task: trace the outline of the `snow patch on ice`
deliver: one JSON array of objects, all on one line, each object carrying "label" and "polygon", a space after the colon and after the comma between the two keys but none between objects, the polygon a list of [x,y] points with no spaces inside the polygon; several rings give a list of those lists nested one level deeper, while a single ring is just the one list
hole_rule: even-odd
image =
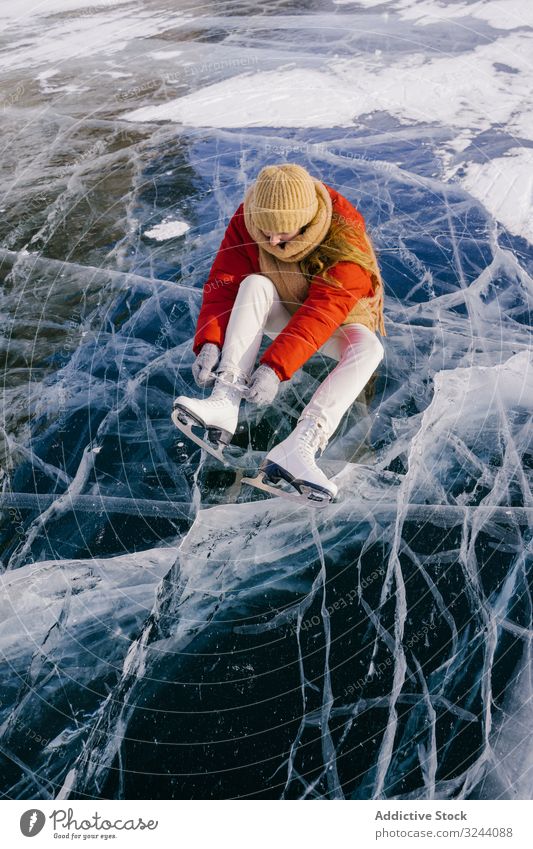
[{"label": "snow patch on ice", "polygon": [[[113,7],[101,10],[89,8],[90,15],[54,19],[45,28],[30,15],[28,19],[16,19],[13,24],[20,23],[23,37],[20,41],[12,41],[0,56],[0,70],[23,69],[45,63],[53,64],[105,53],[109,55],[124,50],[135,38],[145,39],[162,31],[169,26],[169,15],[161,12],[146,11],[135,9]],[[185,13],[173,14],[173,24],[185,19]]]},{"label": "snow patch on ice", "polygon": [[505,5],[499,0],[479,0],[473,3],[456,3],[450,4],[448,0],[417,0],[400,0],[395,7],[401,18],[407,20],[411,20],[417,25],[427,25],[436,24],[445,20],[453,20],[459,18],[470,17],[485,21],[495,29],[512,29],[528,26],[533,26],[533,8],[529,0],[506,0]]},{"label": "snow patch on ice", "polygon": [[450,3],[449,0],[333,0],[335,5],[367,8],[382,7],[386,5],[402,19],[412,21],[416,25],[424,26],[437,24],[441,22],[467,17],[485,21],[492,27],[496,29],[512,29],[528,26],[533,26],[533,7],[529,0],[506,0],[505,5],[499,0],[478,0],[478,2]]},{"label": "snow patch on ice", "polygon": [[61,13],[75,12],[90,13],[94,7],[125,5],[133,5],[132,0],[18,0],[17,4],[4,3],[0,9],[0,20],[10,21],[15,24],[22,23],[26,20]]},{"label": "snow patch on ice", "polygon": [[[385,111],[406,122],[434,122],[481,131],[488,129],[496,122],[505,123],[531,109],[532,67],[527,58],[526,35],[513,32],[458,56],[442,56],[428,61],[427,54],[417,53],[385,66],[383,57],[378,56],[331,60],[325,70],[296,68],[237,75],[163,104],[145,107],[122,114],[123,119],[134,121],[173,121],[197,127],[242,128],[257,126],[329,128],[333,126],[351,126],[358,117],[371,112]],[[507,59],[518,69],[518,74],[501,74],[493,64]]]},{"label": "snow patch on ice", "polygon": [[183,54],[183,50],[164,50],[162,51],[155,51],[148,54],[149,57],[155,59],[164,59],[173,58]]},{"label": "snow patch on ice", "polygon": [[507,154],[484,163],[473,162],[463,166],[467,174],[460,179],[461,184],[475,197],[480,201],[489,212],[513,234],[522,236],[533,243],[533,148],[513,148]]},{"label": "snow patch on ice", "polygon": [[162,241],[180,236],[182,235],[190,229],[190,225],[185,222],[173,220],[165,221],[164,221],[148,230],[144,231],[144,236],[148,237],[157,241]]}]

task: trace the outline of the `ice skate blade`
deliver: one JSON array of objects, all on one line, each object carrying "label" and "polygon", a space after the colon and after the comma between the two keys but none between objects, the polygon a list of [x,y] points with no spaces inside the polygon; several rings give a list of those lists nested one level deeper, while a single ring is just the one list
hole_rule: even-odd
[{"label": "ice skate blade", "polygon": [[207,441],[202,439],[193,432],[192,428],[193,424],[203,427],[201,423],[193,421],[193,423],[185,421],[180,416],[184,412],[179,408],[175,408],[172,413],[171,417],[174,424],[179,430],[193,442],[213,456],[227,467],[232,468],[232,463],[225,458],[223,453],[223,449],[220,445],[216,447]]},{"label": "ice skate blade", "polygon": [[329,498],[323,499],[313,498],[303,492],[299,494],[287,492],[280,488],[270,484],[265,481],[265,476],[264,472],[259,472],[255,478],[243,477],[241,483],[250,485],[271,495],[284,498],[297,503],[301,506],[310,506],[316,508],[323,508],[332,502]]},{"label": "ice skate blade", "polygon": [[282,466],[277,463],[270,460],[267,458],[260,464],[259,473],[263,473],[265,482],[277,484],[280,480],[284,480],[297,490],[301,495],[314,502],[323,502],[328,503],[336,499],[337,491],[334,496],[331,491],[320,485],[312,483],[302,478],[296,478],[292,475]]}]

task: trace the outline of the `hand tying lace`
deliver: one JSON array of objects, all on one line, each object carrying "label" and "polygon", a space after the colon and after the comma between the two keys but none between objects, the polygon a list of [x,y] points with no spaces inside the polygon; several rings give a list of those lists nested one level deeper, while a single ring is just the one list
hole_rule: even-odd
[{"label": "hand tying lace", "polygon": [[252,375],[249,391],[246,396],[247,400],[260,406],[265,406],[271,403],[275,398],[280,384],[280,380],[276,373],[267,365],[261,364]]},{"label": "hand tying lace", "polygon": [[218,363],[220,356],[220,350],[217,345],[210,343],[205,343],[202,347],[192,366],[192,371],[193,377],[197,385],[201,387],[209,386],[213,384],[215,379],[214,370]]}]

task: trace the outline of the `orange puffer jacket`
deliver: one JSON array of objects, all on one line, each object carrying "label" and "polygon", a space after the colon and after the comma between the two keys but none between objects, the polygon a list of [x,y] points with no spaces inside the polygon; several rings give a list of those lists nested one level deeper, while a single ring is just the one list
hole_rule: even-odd
[{"label": "orange puffer jacket", "polygon": [[[373,295],[371,275],[355,263],[343,261],[330,268],[329,274],[339,282],[342,288],[332,287],[316,276],[311,281],[306,299],[292,316],[284,329],[265,351],[259,361],[273,369],[281,380],[288,380],[322,345],[342,323],[359,299]],[[193,352],[197,355],[204,343],[211,342],[222,348],[227,326],[240,283],[250,273],[260,273],[258,245],[249,234],[244,222],[243,205],[241,203],[231,219],[203,290],[203,298],[193,345]],[[364,228],[364,219],[352,204],[333,188],[326,186],[332,200],[333,212]]]}]

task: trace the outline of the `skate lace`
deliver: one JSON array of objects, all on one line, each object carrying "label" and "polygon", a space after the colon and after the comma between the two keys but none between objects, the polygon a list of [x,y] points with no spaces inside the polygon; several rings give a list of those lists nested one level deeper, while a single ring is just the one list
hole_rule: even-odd
[{"label": "skate lace", "polygon": [[218,405],[222,405],[228,400],[235,402],[241,398],[246,387],[245,383],[241,380],[237,381],[231,381],[227,379],[225,375],[215,375],[215,386],[209,400]]},{"label": "skate lace", "polygon": [[315,465],[315,455],[319,449],[321,454],[327,443],[327,438],[325,433],[321,430],[319,425],[312,420],[310,420],[301,431],[300,436],[300,451],[311,464]]}]

